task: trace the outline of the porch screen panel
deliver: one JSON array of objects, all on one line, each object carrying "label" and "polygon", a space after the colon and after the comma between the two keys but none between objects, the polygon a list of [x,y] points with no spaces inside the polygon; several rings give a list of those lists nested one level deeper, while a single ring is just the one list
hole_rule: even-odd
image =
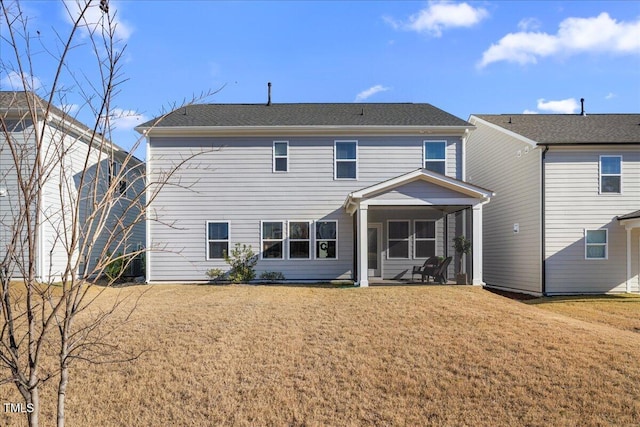
[{"label": "porch screen panel", "polygon": [[414,234],[415,244],[414,248],[415,252],[415,258],[427,258],[436,254],[436,222],[431,220],[416,220],[414,226],[415,227]]},{"label": "porch screen panel", "polygon": [[388,221],[388,258],[398,258],[405,259],[409,258],[409,221]]}]

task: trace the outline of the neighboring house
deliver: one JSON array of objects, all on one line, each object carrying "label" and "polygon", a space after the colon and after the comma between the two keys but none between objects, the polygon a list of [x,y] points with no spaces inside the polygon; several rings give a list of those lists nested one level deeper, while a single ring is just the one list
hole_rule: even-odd
[{"label": "neighboring house", "polygon": [[177,109],[159,121],[153,120],[136,129],[147,136],[147,166],[150,183],[161,181],[177,168],[149,206],[147,280],[151,282],[187,282],[207,280],[206,271],[213,268],[228,269],[222,254],[237,244],[249,244],[258,255],[257,272],[282,272],[288,281],[317,281],[352,280],[365,287],[371,278],[410,279],[413,266],[422,265],[430,255],[453,256],[452,242],[455,235],[466,234],[473,242],[473,252],[466,267],[473,284],[481,284],[482,206],[490,200],[491,191],[464,182],[464,142],[473,125],[428,104],[271,104],[195,105]]},{"label": "neighboring house", "polygon": [[476,185],[489,186],[497,192],[485,211],[484,232],[484,280],[489,286],[535,294],[571,294],[639,291],[640,239],[640,122],[640,114],[514,115],[471,115],[469,121],[477,127],[468,139],[467,148],[468,180]]},{"label": "neighboring house", "polygon": [[[33,243],[37,250],[35,259],[37,280],[58,282],[67,265],[67,252],[81,261],[76,274],[89,274],[106,250],[123,253],[138,250],[145,245],[144,219],[131,228],[142,211],[139,206],[131,205],[134,199],[143,203],[144,176],[143,163],[120,148],[99,136],[86,126],[31,92],[2,91],[0,97],[0,264],[10,272],[13,278],[21,278],[28,264],[25,229],[19,227],[20,206],[26,204],[17,180],[18,172],[25,178],[35,171],[37,195],[42,208],[36,212],[33,202],[30,207],[33,219],[38,221]],[[103,211],[103,231],[99,233],[97,221],[93,221],[93,231],[88,228],[92,215],[97,215],[94,207],[101,199],[113,178],[119,180],[108,209]],[[70,248],[72,228],[70,224],[71,214],[77,206],[81,219],[75,231],[81,236],[80,247]],[[12,139],[15,150],[12,154],[7,138]],[[86,171],[84,183],[80,184],[83,171]],[[36,143],[42,141],[39,151]],[[124,171],[122,164],[129,166]],[[37,118],[34,122],[32,111]],[[12,244],[15,249],[8,251]]]}]

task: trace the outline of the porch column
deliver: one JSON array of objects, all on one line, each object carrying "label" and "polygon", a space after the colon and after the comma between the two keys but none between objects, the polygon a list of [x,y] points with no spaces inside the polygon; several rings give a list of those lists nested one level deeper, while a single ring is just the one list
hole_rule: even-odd
[{"label": "porch column", "polygon": [[368,206],[359,206],[357,213],[357,250],[358,257],[357,264],[357,270],[358,283],[360,287],[368,287],[369,284],[368,279],[368,240],[367,242],[368,235],[367,231],[368,221]]},{"label": "porch column", "polygon": [[482,236],[483,232],[482,227],[483,227],[482,220],[482,204],[479,204],[472,207],[472,265],[473,263],[472,272],[472,285],[485,285],[482,279],[483,273],[482,265],[483,259],[482,246],[483,248]]}]

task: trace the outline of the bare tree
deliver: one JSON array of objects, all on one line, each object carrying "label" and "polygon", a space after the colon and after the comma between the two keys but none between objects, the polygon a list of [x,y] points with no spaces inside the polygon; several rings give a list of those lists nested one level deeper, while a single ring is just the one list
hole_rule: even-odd
[{"label": "bare tree", "polygon": [[[0,77],[17,79],[23,91],[0,92],[0,293],[2,313],[0,329],[0,384],[13,383],[23,398],[29,426],[38,426],[41,401],[41,385],[46,381],[57,379],[57,426],[65,425],[65,404],[71,364],[77,360],[103,363],[136,359],[140,355],[118,347],[108,336],[115,326],[106,321],[122,303],[120,298],[104,310],[88,310],[102,293],[134,265],[144,259],[144,229],[146,208],[163,186],[172,183],[173,173],[193,158],[178,159],[174,169],[154,174],[155,182],[147,181],[144,164],[131,154],[141,140],[127,153],[110,142],[115,98],[124,81],[121,71],[124,46],[118,39],[116,13],[106,0],[81,0],[63,3],[71,22],[66,34],[53,30],[53,40],[43,40],[39,31],[35,32],[19,1],[0,0],[2,17]],[[34,60],[35,51],[48,59],[49,80],[39,80]],[[75,118],[82,110],[93,120],[89,127]],[[77,109],[68,105],[72,98],[79,99]],[[55,358],[56,364],[42,363],[47,356]],[[189,103],[212,95],[204,93]]]}]

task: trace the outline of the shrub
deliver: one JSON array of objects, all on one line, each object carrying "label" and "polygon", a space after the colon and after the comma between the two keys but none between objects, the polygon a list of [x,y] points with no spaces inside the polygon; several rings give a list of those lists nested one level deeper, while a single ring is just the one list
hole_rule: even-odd
[{"label": "shrub", "polygon": [[[106,276],[110,281],[114,281],[118,279],[123,275],[125,267],[125,261],[123,257],[121,252],[119,252],[114,259],[107,264],[104,271]],[[109,252],[107,252],[107,257],[108,259],[112,257],[112,254]]]},{"label": "shrub", "polygon": [[251,245],[236,243],[230,254],[224,253],[225,262],[231,266],[231,269],[228,274],[229,279],[234,283],[247,283],[254,279],[256,275],[254,268],[257,262],[257,255],[252,250]]},{"label": "shrub", "polygon": [[285,277],[283,273],[279,272],[263,272],[260,276],[259,278],[266,281],[280,281],[285,280]]},{"label": "shrub", "polygon": [[206,275],[214,282],[219,282],[225,279],[226,274],[222,269],[218,268],[213,268],[207,271],[206,270]]}]

